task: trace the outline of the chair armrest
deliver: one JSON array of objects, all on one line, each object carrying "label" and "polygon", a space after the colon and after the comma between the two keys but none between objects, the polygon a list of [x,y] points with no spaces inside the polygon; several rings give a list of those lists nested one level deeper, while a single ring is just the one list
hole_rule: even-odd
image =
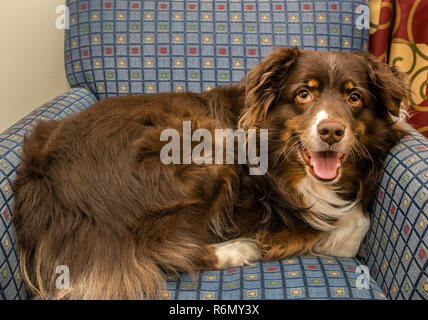
[{"label": "chair armrest", "polygon": [[428,265],[427,261],[428,235],[427,231],[428,217],[428,140],[412,128],[410,135],[406,136],[390,152],[384,164],[384,169],[372,209],[372,223],[365,242],[360,251],[360,258],[370,269],[372,275],[385,294],[391,299],[428,299]]},{"label": "chair armrest", "polygon": [[97,101],[96,96],[89,90],[82,88],[76,88],[68,91],[38,108],[25,117],[0,135],[0,300],[5,299],[23,299],[28,298],[18,266],[18,256],[14,247],[15,243],[13,227],[11,225],[11,216],[14,204],[13,193],[11,185],[16,176],[16,171],[21,161],[22,144],[25,134],[30,131],[37,121],[41,119],[61,119],[85,109]]}]

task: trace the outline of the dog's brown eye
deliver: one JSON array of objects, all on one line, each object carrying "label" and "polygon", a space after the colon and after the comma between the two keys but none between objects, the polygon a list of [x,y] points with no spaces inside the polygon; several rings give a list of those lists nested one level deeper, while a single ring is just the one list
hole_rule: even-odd
[{"label": "dog's brown eye", "polygon": [[355,105],[359,104],[359,103],[361,100],[361,98],[359,94],[358,93],[354,93],[349,96],[348,100],[350,104]]},{"label": "dog's brown eye", "polygon": [[312,96],[308,90],[301,90],[298,94],[296,98],[298,102],[302,103],[306,103],[312,101]]}]

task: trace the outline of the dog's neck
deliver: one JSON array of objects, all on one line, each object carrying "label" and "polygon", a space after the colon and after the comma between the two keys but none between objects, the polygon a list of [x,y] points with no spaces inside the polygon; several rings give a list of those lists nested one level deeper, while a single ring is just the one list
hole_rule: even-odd
[{"label": "dog's neck", "polygon": [[353,201],[348,201],[341,198],[338,194],[341,190],[333,186],[320,183],[309,176],[302,180],[298,186],[298,191],[307,205],[311,207],[312,215],[305,216],[305,221],[314,228],[318,230],[324,231],[315,244],[314,251],[319,254],[346,257],[352,257],[356,255],[362,241],[368,230],[370,223],[370,219],[365,214],[358,197]]},{"label": "dog's neck", "polygon": [[306,177],[300,181],[297,187],[297,190],[301,196],[304,203],[311,208],[311,211],[315,214],[308,217],[312,220],[306,221],[316,229],[326,231],[330,231],[334,229],[334,226],[327,221],[336,221],[346,216],[359,202],[358,198],[352,201],[345,200],[337,194],[341,191],[340,187],[324,184],[316,181],[311,177]]}]

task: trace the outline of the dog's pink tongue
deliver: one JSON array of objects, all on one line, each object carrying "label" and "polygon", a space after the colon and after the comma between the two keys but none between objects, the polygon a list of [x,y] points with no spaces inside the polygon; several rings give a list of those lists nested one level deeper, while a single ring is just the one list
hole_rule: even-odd
[{"label": "dog's pink tongue", "polygon": [[337,175],[337,169],[340,165],[339,153],[333,152],[328,151],[326,152],[311,152],[311,164],[317,176],[322,179],[329,180],[334,179]]}]

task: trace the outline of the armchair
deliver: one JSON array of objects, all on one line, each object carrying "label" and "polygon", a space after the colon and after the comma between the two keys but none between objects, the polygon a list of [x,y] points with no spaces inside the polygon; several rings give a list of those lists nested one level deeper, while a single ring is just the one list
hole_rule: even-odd
[{"label": "armchair", "polygon": [[[359,15],[356,6],[367,4],[364,0],[324,1],[213,1],[193,1],[171,0],[160,1],[66,0],[70,11],[70,29],[65,31],[65,68],[72,89],[38,108],[0,135],[0,299],[30,299],[19,270],[12,223],[14,199],[11,185],[19,165],[23,138],[39,119],[61,119],[89,107],[99,100],[118,95],[150,93],[170,91],[203,91],[224,83],[239,81],[273,46],[298,46],[305,49],[324,50],[368,50],[368,29],[357,29],[355,22]],[[428,140],[413,129],[391,152],[385,163],[384,170],[372,208],[372,225],[357,257],[350,259],[315,256],[297,256],[282,260],[222,270],[200,272],[193,278],[188,274],[169,278],[164,298],[172,299],[428,299],[427,251],[428,243],[427,227],[428,221]],[[361,287],[359,265],[366,265],[371,275],[368,288]]]}]

